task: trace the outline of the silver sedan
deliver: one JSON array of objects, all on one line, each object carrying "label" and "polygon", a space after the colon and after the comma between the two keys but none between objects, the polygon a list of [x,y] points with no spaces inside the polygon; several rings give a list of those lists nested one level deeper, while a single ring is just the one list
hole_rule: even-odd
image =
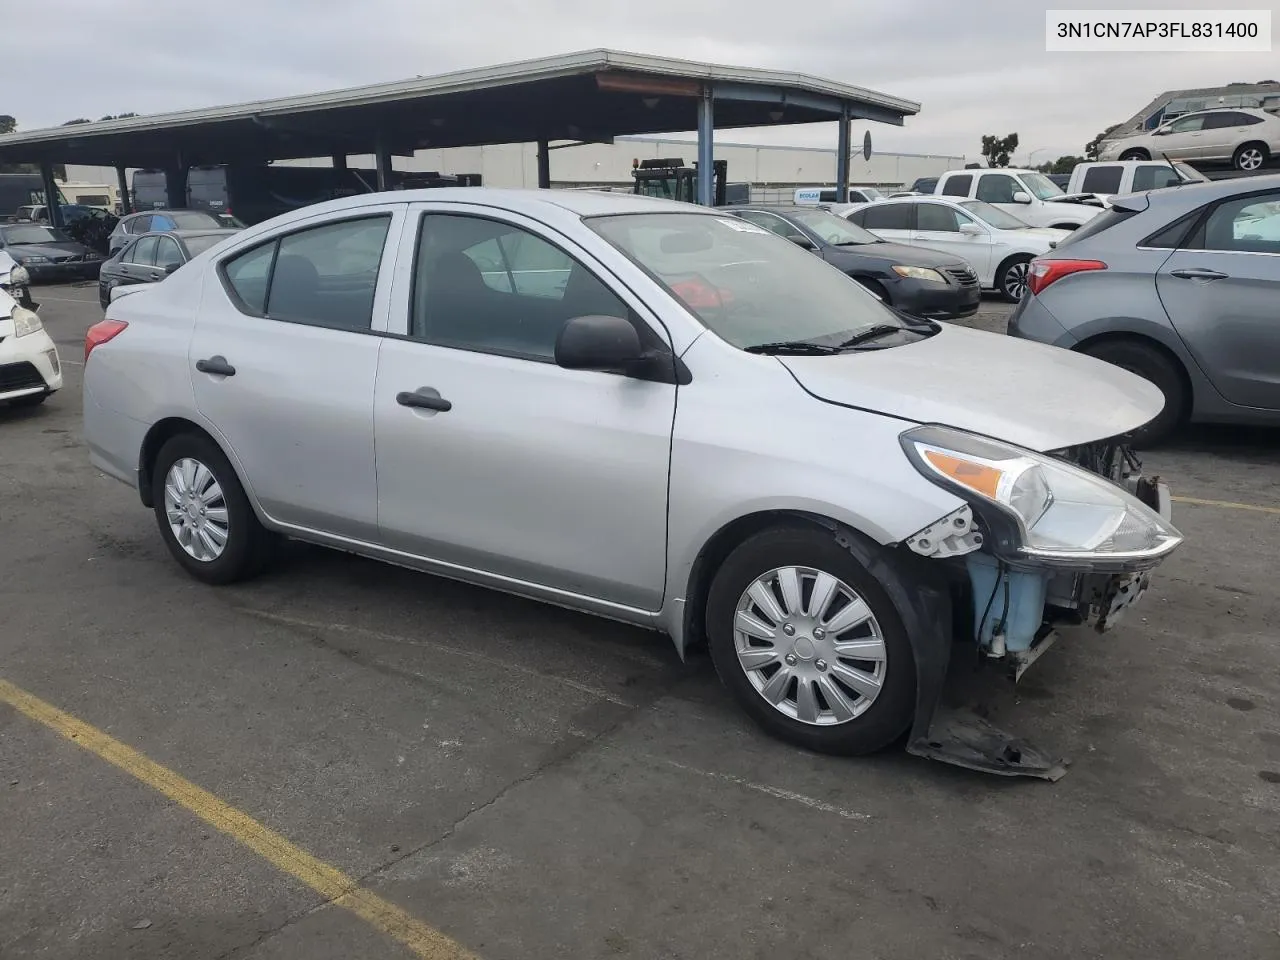
[{"label": "silver sedan", "polygon": [[823,752],[862,753],[883,747],[912,726],[912,750],[936,756],[947,747],[929,728],[953,638],[950,604],[957,597],[987,658],[1019,670],[1037,655],[1055,615],[1113,621],[1181,538],[1167,520],[1167,499],[1119,458],[1122,436],[1160,411],[1160,392],[1137,376],[1086,356],[899,315],[839,271],[757,225],[690,205],[615,194],[442,189],[347,198],[306,208],[235,234],[155,286],[114,302],[86,338],[85,431],[93,464],[136,488],[176,561],[196,578],[219,585],[259,572],[282,537],[296,538],[661,630],[683,651],[705,641],[723,680],[749,714],[775,735]]}]

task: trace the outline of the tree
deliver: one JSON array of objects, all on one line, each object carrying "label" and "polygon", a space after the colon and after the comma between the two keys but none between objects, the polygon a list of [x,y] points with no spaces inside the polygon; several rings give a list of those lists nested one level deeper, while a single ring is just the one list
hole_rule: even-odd
[{"label": "tree", "polygon": [[87,118],[78,118],[72,120],[66,121],[63,125],[72,125],[90,123],[91,121]]},{"label": "tree", "polygon": [[992,135],[983,135],[982,140],[982,154],[990,167],[1007,167],[1013,154],[1018,146],[1019,138],[1017,133],[1012,133],[1002,138]]},{"label": "tree", "polygon": [[1097,161],[1101,143],[1104,139],[1121,126],[1120,123],[1107,128],[1085,145],[1084,150],[1085,158],[1089,161]]},{"label": "tree", "polygon": [[1071,155],[1064,155],[1053,161],[1043,163],[1034,168],[1040,172],[1048,174],[1069,174],[1077,164],[1084,162],[1082,157]]},{"label": "tree", "polygon": [[16,130],[17,126],[16,119],[10,115],[0,115],[0,135],[12,133]]},{"label": "tree", "polygon": [[106,115],[100,118],[100,122],[103,121],[128,118],[137,116],[138,114],[134,112],[126,112],[115,115]]}]

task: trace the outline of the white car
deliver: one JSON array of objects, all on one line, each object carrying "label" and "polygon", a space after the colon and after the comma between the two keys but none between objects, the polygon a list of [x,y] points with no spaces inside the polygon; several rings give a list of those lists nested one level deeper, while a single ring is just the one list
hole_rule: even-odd
[{"label": "white car", "polygon": [[1071,197],[1045,175],[1034,170],[1005,168],[968,168],[943,174],[933,192],[933,196],[943,196],[958,200],[969,199],[981,201],[996,207],[1031,226],[1071,230],[1078,228],[1102,212],[1102,205],[1094,198]]},{"label": "white car", "polygon": [[982,289],[994,291],[1010,302],[1018,302],[1026,288],[1028,265],[1033,258],[1048,253],[1055,244],[1071,235],[1068,230],[1035,227],[983,201],[932,196],[899,198],[850,208],[843,216],[888,241],[918,246],[956,255],[968,261],[978,275]]},{"label": "white car", "polygon": [[1151,131],[1103,143],[1099,153],[1099,160],[1146,160],[1166,156],[1172,160],[1207,161],[1230,161],[1235,169],[1252,172],[1261,169],[1272,156],[1280,151],[1280,116],[1255,108],[1233,108],[1201,111],[1185,114]]},{"label": "white car", "polygon": [[[63,386],[60,360],[55,345],[45,330],[37,313],[19,304],[8,292],[8,287],[25,281],[25,270],[15,264],[5,254],[0,254],[8,264],[0,262],[0,401],[12,406],[36,406]],[[19,270],[18,280],[13,278]]]}]

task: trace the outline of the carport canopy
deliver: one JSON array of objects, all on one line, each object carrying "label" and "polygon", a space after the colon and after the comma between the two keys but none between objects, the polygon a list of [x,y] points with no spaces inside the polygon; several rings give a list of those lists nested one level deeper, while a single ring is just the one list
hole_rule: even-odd
[{"label": "carport canopy", "polygon": [[699,202],[710,203],[713,129],[840,121],[837,188],[847,184],[850,120],[860,119],[898,125],[921,109],[917,103],[864,88],[798,73],[717,65],[598,49],[433,76],[279,99],[19,132],[0,137],[0,163],[39,163],[47,172],[55,163],[113,166],[122,173],[126,167],[161,169],[183,176],[190,166],[218,164],[259,164],[277,160],[357,154],[376,155],[380,182],[390,170],[392,155],[410,156],[419,149],[525,142],[540,143],[540,185],[547,186],[546,144],[558,140],[608,142],[618,136],[699,130]]}]

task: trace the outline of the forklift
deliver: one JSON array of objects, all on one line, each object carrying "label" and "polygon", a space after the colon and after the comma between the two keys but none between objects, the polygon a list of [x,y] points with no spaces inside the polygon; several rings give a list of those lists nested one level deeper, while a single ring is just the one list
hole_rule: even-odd
[{"label": "forklift", "polygon": [[[662,158],[664,159],[633,160],[632,175],[634,179],[633,194],[693,203],[697,203],[697,164],[686,166],[681,158]],[[722,206],[726,205],[727,160],[713,160],[713,206]]]}]

